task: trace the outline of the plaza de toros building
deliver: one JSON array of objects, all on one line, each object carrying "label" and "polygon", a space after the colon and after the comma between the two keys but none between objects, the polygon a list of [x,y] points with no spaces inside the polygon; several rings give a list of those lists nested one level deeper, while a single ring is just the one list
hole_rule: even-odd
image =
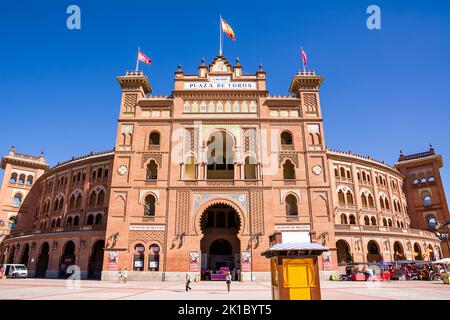
[{"label": "plaza de toros building", "polygon": [[195,74],[185,74],[180,65],[174,76],[174,90],[170,96],[153,96],[149,79],[141,72],[129,72],[118,78],[122,93],[116,140],[114,150],[72,159],[49,168],[43,155],[35,157],[18,154],[13,148],[2,160],[4,175],[0,195],[0,215],[3,238],[0,259],[5,263],[25,263],[32,277],[64,277],[69,266],[78,265],[82,278],[117,279],[117,270],[128,268],[130,280],[183,280],[186,272],[203,275],[203,270],[227,267],[240,269],[243,281],[269,279],[269,261],[260,254],[269,248],[269,236],[277,230],[294,241],[314,241],[332,249],[320,258],[319,265],[323,278],[336,271],[341,263],[353,262],[436,259],[449,253],[429,227],[434,222],[442,223],[450,218],[439,171],[443,159],[431,149],[423,154],[402,155],[394,167],[367,157],[327,149],[325,141],[319,89],[324,79],[313,71],[298,72],[292,79],[287,96],[271,95],[266,87],[266,74],[261,65],[255,74],[245,74],[238,60],[232,65],[220,54],[207,66],[203,60]]}]

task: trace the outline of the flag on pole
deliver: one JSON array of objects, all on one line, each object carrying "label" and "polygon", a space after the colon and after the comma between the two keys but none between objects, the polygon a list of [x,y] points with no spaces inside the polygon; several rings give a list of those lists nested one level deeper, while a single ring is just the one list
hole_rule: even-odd
[{"label": "flag on pole", "polygon": [[235,41],[235,37],[234,32],[232,29],[222,17],[221,20],[222,31],[226,34],[234,41]]},{"label": "flag on pole", "polygon": [[142,51],[138,50],[138,60],[147,64],[151,64],[151,59],[146,56]]},{"label": "flag on pole", "polygon": [[302,49],[304,48],[301,48],[301,52],[303,65],[304,69],[307,65],[307,57],[306,52]]}]

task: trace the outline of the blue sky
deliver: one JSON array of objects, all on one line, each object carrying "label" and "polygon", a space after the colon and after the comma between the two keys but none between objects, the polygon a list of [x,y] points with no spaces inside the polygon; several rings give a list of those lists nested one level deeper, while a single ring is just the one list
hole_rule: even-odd
[{"label": "blue sky", "polygon": [[[22,1],[3,2],[0,8],[0,107],[0,154],[6,154],[13,143],[18,152],[38,154],[44,149],[48,162],[52,165],[78,155],[113,148],[121,93],[115,77],[133,69],[138,44],[153,61],[152,66],[142,66],[150,80],[155,94],[169,94],[173,88],[173,73],[181,62],[184,72],[194,72],[204,56],[208,63],[218,53],[218,15],[222,15],[233,28],[237,39],[234,43],[225,38],[224,54],[231,62],[238,56],[245,72],[253,73],[261,62],[267,73],[269,90],[274,94],[287,94],[291,78],[300,66],[300,45],[307,51],[310,66],[326,78],[321,90],[327,145],[333,148],[368,155],[391,164],[397,160],[400,149],[407,153],[426,151],[431,142],[447,164],[442,171],[446,187],[450,189],[450,125],[450,3],[446,1],[147,1]],[[66,26],[66,7],[76,3],[81,9],[81,30],[68,30]],[[369,30],[366,26],[366,9],[372,3],[381,7],[381,30]]]}]

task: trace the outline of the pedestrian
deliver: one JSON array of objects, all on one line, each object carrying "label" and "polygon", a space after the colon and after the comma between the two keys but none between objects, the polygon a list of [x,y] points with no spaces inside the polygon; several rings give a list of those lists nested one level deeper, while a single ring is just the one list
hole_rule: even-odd
[{"label": "pedestrian", "polygon": [[0,265],[0,280],[4,278],[4,270],[3,265]]},{"label": "pedestrian", "polygon": [[191,278],[189,274],[187,272],[186,275],[186,292],[187,292],[192,290],[190,286],[191,280]]},{"label": "pedestrian", "polygon": [[230,294],[231,284],[232,279],[231,276],[230,272],[227,272],[226,277],[226,281],[228,294]]},{"label": "pedestrian", "polygon": [[119,284],[123,275],[121,268],[119,268],[118,273],[118,282]]},{"label": "pedestrian", "polygon": [[123,274],[124,283],[126,283],[127,282],[128,272],[127,268],[125,268],[125,270]]},{"label": "pedestrian", "polygon": [[240,275],[241,277],[241,272],[240,268],[237,268],[236,275],[237,273],[237,281],[241,281]]}]

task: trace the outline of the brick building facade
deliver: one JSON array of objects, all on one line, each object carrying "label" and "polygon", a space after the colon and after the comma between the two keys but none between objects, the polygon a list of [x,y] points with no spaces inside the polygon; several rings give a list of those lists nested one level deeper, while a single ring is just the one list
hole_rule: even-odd
[{"label": "brick building facade", "polygon": [[[97,278],[115,279],[118,268],[130,270],[130,279],[168,280],[183,280],[186,272],[197,273],[226,266],[241,269],[243,281],[268,279],[269,265],[261,253],[269,247],[268,236],[275,231],[288,232],[295,240],[305,236],[333,249],[318,262],[324,277],[338,269],[341,262],[410,259],[434,259],[442,255],[439,239],[423,225],[414,226],[408,188],[403,186],[409,177],[395,168],[369,158],[326,149],[319,92],[323,78],[312,71],[300,72],[293,76],[288,96],[271,95],[266,87],[266,73],[261,67],[253,74],[244,74],[238,59],[233,66],[222,56],[217,56],[208,66],[203,60],[195,74],[185,74],[180,65],[174,76],[174,90],[170,96],[154,96],[148,78],[141,72],[129,72],[118,78],[122,94],[115,147],[114,151],[89,155],[63,163],[44,171],[31,188],[30,206],[22,205],[17,216],[17,228],[2,242],[2,261],[26,262],[35,276],[58,277],[71,263],[79,266],[82,278]],[[4,179],[2,190],[10,188],[10,183]],[[12,200],[7,196],[2,198],[2,206]],[[444,208],[445,193],[439,198]],[[443,185],[437,178],[433,183]]]}]

